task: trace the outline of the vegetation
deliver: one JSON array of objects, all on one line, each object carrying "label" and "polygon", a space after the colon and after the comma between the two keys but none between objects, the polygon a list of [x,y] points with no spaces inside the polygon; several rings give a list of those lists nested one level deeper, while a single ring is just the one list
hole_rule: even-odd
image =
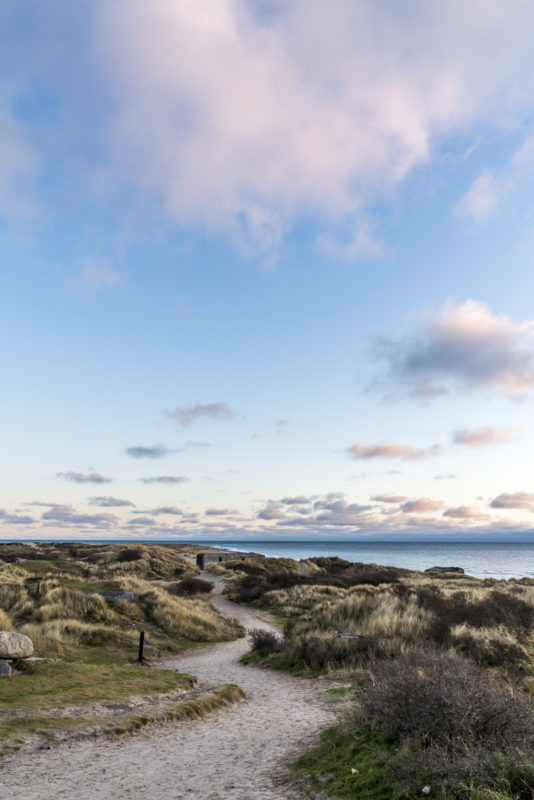
[{"label": "vegetation", "polygon": [[[0,630],[18,630],[32,638],[36,656],[47,659],[24,674],[2,679],[0,741],[12,742],[12,730],[32,732],[36,725],[28,717],[32,709],[62,709],[62,714],[68,716],[68,707],[107,701],[126,702],[133,695],[153,695],[188,688],[195,679],[164,670],[146,669],[137,664],[139,631],[146,631],[144,658],[150,662],[165,653],[174,653],[209,642],[228,640],[244,634],[243,629],[222,617],[208,602],[212,585],[196,577],[199,569],[181,556],[176,547],[70,544],[62,543],[46,545],[0,545],[0,565]],[[44,728],[51,730],[55,723],[50,719]],[[26,662],[19,662],[19,670],[26,667]],[[134,594],[120,597],[126,591]],[[75,725],[59,721],[59,725]]]},{"label": "vegetation", "polygon": [[255,630],[250,633],[251,650],[244,661],[310,675],[328,674],[352,682],[344,694],[347,711],[342,723],[326,732],[314,749],[295,764],[295,772],[322,796],[392,800],[409,800],[426,794],[444,800],[531,800],[534,793],[534,710],[532,685],[534,673],[534,580],[482,581],[460,574],[430,575],[370,565],[352,564],[336,559],[310,559],[304,576],[296,570],[261,570],[261,562],[251,569],[233,570],[231,596],[272,611],[285,625],[282,637]]},{"label": "vegetation", "polygon": [[245,698],[243,691],[233,684],[227,684],[215,689],[210,693],[179,702],[171,702],[161,707],[157,707],[135,712],[128,711],[116,714],[111,717],[96,713],[86,714],[82,713],[70,714],[55,717],[34,715],[14,716],[4,720],[0,729],[0,757],[9,751],[18,750],[29,735],[36,735],[47,741],[59,739],[72,734],[93,736],[97,734],[117,735],[135,732],[149,725],[171,722],[198,719]]}]

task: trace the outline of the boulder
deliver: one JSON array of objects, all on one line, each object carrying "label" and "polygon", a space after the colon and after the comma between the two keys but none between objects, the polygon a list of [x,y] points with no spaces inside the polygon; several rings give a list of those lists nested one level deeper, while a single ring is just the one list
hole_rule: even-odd
[{"label": "boulder", "polygon": [[0,659],[11,659],[26,658],[33,655],[33,645],[31,639],[27,636],[19,633],[13,632],[0,631]]},{"label": "boulder", "polygon": [[426,573],[432,572],[447,573],[455,573],[464,574],[464,569],[459,567],[449,567],[435,566],[425,570]]},{"label": "boulder", "polygon": [[4,661],[0,661],[0,677],[8,676],[11,675],[12,671],[11,665],[8,662]]}]

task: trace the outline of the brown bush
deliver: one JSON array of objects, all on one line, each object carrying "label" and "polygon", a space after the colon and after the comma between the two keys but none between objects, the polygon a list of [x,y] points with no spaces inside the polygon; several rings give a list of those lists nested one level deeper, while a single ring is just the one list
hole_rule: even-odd
[{"label": "brown bush", "polygon": [[213,583],[199,578],[191,577],[183,580],[177,583],[171,584],[166,587],[167,591],[177,596],[186,597],[191,597],[200,594],[210,594],[213,589]]},{"label": "brown bush", "polygon": [[143,550],[139,547],[133,547],[131,548],[125,548],[118,552],[117,561],[123,563],[137,561],[143,558]]},{"label": "brown bush", "polygon": [[251,650],[263,656],[267,655],[279,649],[280,643],[280,639],[274,632],[264,629],[253,629],[248,632],[251,645]]},{"label": "brown bush", "polygon": [[470,601],[464,592],[457,592],[449,596],[442,595],[437,588],[428,588],[424,587],[417,590],[417,596],[422,606],[433,612],[434,618],[428,630],[430,638],[441,644],[448,644],[452,626],[466,624],[474,628],[484,628],[503,625],[521,635],[528,634],[534,625],[534,607],[520,598],[507,593],[495,590],[480,600]]},{"label": "brown bush", "polygon": [[534,711],[526,698],[494,683],[482,670],[461,656],[419,651],[402,656],[394,661],[386,661],[377,665],[374,672],[374,683],[368,689],[363,699],[363,706],[369,718],[397,741],[414,743],[424,747],[439,746],[450,752],[464,752],[473,747],[504,752],[529,748],[534,734]]}]

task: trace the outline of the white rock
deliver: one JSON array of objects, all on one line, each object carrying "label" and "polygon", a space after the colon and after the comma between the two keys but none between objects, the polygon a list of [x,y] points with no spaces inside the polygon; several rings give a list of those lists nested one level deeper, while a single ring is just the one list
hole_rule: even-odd
[{"label": "white rock", "polygon": [[13,632],[0,631],[0,659],[26,658],[33,655],[33,644],[30,638],[25,635],[19,633]]}]

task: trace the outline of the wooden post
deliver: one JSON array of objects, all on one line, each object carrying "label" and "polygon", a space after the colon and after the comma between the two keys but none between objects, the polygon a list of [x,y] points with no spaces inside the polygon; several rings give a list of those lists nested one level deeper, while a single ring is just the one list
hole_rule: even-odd
[{"label": "wooden post", "polygon": [[143,651],[144,645],[145,633],[146,632],[142,631],[140,632],[139,643],[138,662],[141,663],[143,662]]}]

